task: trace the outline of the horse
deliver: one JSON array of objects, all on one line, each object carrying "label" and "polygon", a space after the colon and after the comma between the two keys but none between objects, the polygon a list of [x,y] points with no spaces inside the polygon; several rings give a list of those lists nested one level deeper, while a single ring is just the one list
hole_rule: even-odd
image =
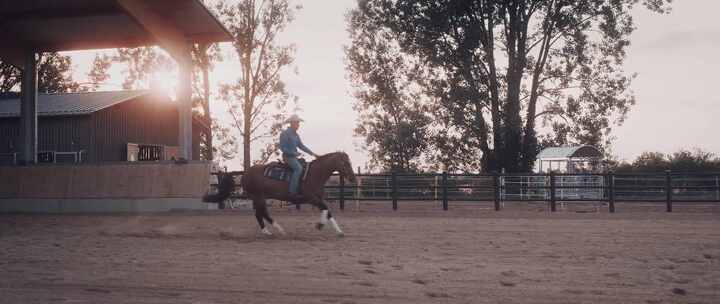
[{"label": "horse", "polygon": [[[292,203],[307,203],[315,206],[321,211],[320,220],[315,226],[319,231],[329,222],[341,238],[344,234],[329,210],[324,200],[324,186],[335,171],[352,183],[357,181],[348,155],[343,152],[335,152],[320,156],[308,164],[304,178],[300,182],[300,191],[303,199]],[[265,225],[265,220],[281,234],[285,234],[284,229],[274,220],[270,217],[265,200],[270,198],[280,200],[289,201],[289,181],[280,181],[268,178],[264,174],[267,168],[273,163],[262,165],[256,165],[249,168],[242,177],[241,186],[248,197],[252,200],[255,211],[255,216],[263,234],[272,235]]]}]

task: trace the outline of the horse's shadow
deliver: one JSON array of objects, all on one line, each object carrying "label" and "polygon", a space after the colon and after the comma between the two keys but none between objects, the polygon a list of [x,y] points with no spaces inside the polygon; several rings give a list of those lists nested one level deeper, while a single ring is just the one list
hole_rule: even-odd
[{"label": "horse's shadow", "polygon": [[334,238],[329,235],[325,235],[321,232],[317,232],[310,234],[305,234],[297,232],[289,232],[284,235],[278,234],[270,236],[263,235],[259,232],[243,231],[239,232],[219,229],[203,231],[184,231],[176,229],[167,228],[166,226],[146,230],[124,231],[117,232],[105,231],[98,233],[103,236],[108,236],[126,238],[136,238],[166,240],[206,240],[229,241],[241,243],[267,242],[286,241],[325,241]]}]

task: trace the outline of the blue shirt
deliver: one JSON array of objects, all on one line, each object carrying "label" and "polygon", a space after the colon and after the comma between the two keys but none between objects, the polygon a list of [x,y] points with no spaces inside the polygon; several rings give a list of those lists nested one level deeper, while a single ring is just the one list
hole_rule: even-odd
[{"label": "blue shirt", "polygon": [[281,132],[279,145],[282,152],[284,156],[291,156],[296,157],[299,155],[298,148],[307,153],[312,155],[314,153],[302,143],[298,134],[292,127],[288,127],[288,128]]}]

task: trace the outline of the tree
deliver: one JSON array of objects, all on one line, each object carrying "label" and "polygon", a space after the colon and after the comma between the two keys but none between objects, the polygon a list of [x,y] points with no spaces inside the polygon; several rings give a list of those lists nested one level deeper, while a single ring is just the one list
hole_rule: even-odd
[{"label": "tree", "polygon": [[148,88],[151,86],[150,79],[152,73],[162,70],[171,70],[174,64],[171,58],[160,52],[157,47],[147,46],[149,47],[125,48],[121,48],[117,49],[117,53],[112,57],[113,62],[117,62],[126,66],[124,79],[121,87],[125,90],[130,90],[142,88]]},{"label": "tree", "polygon": [[[265,1],[241,0],[235,4],[218,3],[216,9],[222,21],[234,37],[233,45],[240,61],[240,76],[235,83],[222,85],[220,91],[220,96],[228,105],[229,112],[233,119],[233,125],[238,131],[243,142],[243,163],[245,170],[251,166],[251,143],[276,136],[279,132],[287,103],[291,99],[279,74],[293,63],[294,45],[279,45],[277,41],[278,36],[294,18],[294,14],[300,7],[292,7],[288,0],[269,0]],[[260,161],[263,162],[276,152],[276,148],[272,142],[266,144]],[[275,106],[274,112],[269,111],[271,106]]]},{"label": "tree", "polygon": [[200,159],[205,160],[213,160],[216,149],[213,146],[213,124],[210,111],[210,98],[211,94],[209,74],[213,67],[213,62],[222,60],[218,44],[209,44],[204,43],[193,45],[191,51],[193,62],[193,107],[196,109],[195,114],[200,117],[203,127],[200,143]]},{"label": "tree", "polygon": [[[504,169],[510,172],[529,171],[539,150],[539,139],[599,146],[605,144],[613,124],[620,124],[635,100],[628,88],[633,77],[624,74],[622,67],[631,34],[635,27],[630,13],[639,0],[551,0],[545,1],[419,0],[361,0],[356,12],[371,21],[355,25],[365,26],[367,31],[388,31],[400,46],[403,54],[420,58],[430,77],[418,83],[438,106],[435,121],[440,122],[435,148],[448,157],[460,151],[482,156],[479,164],[462,159],[447,160],[467,170],[481,169],[485,171]],[[669,0],[647,0],[642,3],[647,9],[662,13],[669,9]],[[552,128],[538,137],[537,120]],[[374,56],[373,51],[368,49],[365,56]]]},{"label": "tree", "polygon": [[97,91],[101,85],[111,78],[108,72],[112,64],[112,57],[105,55],[96,54],[93,60],[91,70],[87,73],[88,78],[89,90],[93,91]]},{"label": "tree", "polygon": [[[421,93],[402,89],[412,83],[413,78],[422,77],[418,74],[422,71],[415,62],[401,55],[398,46],[387,31],[368,31],[369,24],[361,24],[369,21],[364,15],[353,12],[348,18],[351,23],[350,32],[352,43],[345,51],[348,61],[348,73],[354,85],[355,109],[361,117],[355,130],[355,134],[366,139],[364,148],[370,155],[370,168],[386,171],[406,172],[417,171],[422,167],[418,160],[425,153],[429,139],[428,127],[430,120],[428,105],[421,102]],[[368,51],[373,55],[368,57]]]},{"label": "tree", "polygon": [[[82,87],[72,78],[72,61],[70,57],[62,55],[56,52],[42,53],[37,63],[38,77],[38,93],[63,93],[83,91]],[[20,91],[20,87],[22,79],[20,70],[9,64],[0,62],[0,92]]]},{"label": "tree", "polygon": [[691,150],[686,149],[682,149],[669,155],[658,152],[644,152],[637,157],[632,163],[620,163],[613,169],[617,172],[659,172],[669,170],[685,172],[714,171],[720,170],[720,158],[713,153],[696,148]]}]

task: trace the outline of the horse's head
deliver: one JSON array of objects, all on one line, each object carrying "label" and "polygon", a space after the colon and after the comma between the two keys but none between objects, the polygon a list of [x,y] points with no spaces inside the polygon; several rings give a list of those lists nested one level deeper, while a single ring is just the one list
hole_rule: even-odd
[{"label": "horse's head", "polygon": [[348,155],[344,152],[336,152],[334,157],[335,161],[335,167],[338,172],[344,177],[348,179],[352,183],[356,183],[356,177],[353,171],[352,165]]}]

